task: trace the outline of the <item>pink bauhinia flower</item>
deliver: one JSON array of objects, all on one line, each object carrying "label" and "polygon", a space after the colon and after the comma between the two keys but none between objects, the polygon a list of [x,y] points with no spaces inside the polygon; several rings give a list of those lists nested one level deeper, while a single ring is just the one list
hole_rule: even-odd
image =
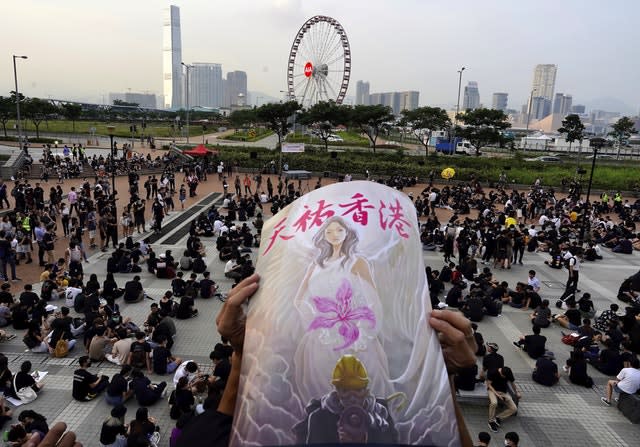
[{"label": "pink bauhinia flower", "polygon": [[311,298],[317,312],[330,315],[322,316],[317,316],[311,323],[309,327],[309,331],[322,328],[331,329],[338,324],[338,331],[344,340],[344,344],[335,348],[334,351],[342,350],[352,345],[358,340],[360,333],[359,329],[355,322],[362,320],[370,323],[371,328],[374,328],[376,324],[376,318],[372,310],[366,306],[352,308],[352,297],[353,293],[350,282],[344,278],[341,284],[337,291],[335,300],[329,297],[313,296]]}]

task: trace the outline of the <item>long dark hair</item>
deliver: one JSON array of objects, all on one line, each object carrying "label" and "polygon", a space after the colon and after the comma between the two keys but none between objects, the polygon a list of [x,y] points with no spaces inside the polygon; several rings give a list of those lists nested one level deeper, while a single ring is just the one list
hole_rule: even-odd
[{"label": "long dark hair", "polygon": [[335,222],[345,229],[346,235],[340,249],[340,255],[345,256],[341,264],[342,268],[355,254],[356,248],[359,239],[357,234],[352,228],[348,226],[344,219],[337,216],[333,216],[325,221],[313,238],[313,243],[316,248],[320,250],[315,260],[320,267],[324,267],[324,262],[333,254],[333,247],[325,238],[325,232],[328,226]]}]

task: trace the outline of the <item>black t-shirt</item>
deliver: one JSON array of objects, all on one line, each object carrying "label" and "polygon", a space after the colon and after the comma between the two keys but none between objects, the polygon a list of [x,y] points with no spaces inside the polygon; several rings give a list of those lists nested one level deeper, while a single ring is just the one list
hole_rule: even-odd
[{"label": "black t-shirt", "polygon": [[137,300],[140,293],[143,289],[141,282],[131,280],[133,281],[129,281],[125,284],[124,301],[133,301]]},{"label": "black t-shirt", "polygon": [[[202,414],[191,419],[186,425],[176,443],[176,447],[224,447],[228,446],[232,422],[232,417],[221,413],[212,409],[208,409]],[[202,436],[204,432],[208,436]]]},{"label": "black t-shirt", "polygon": [[106,390],[107,394],[112,397],[121,396],[129,389],[129,384],[125,377],[120,374],[121,373],[116,373],[112,378]]},{"label": "black t-shirt", "polygon": [[529,355],[532,358],[536,359],[544,354],[545,352],[546,337],[539,335],[534,334],[525,336],[524,343],[525,350]]},{"label": "black t-shirt", "polygon": [[504,365],[504,360],[503,356],[497,353],[493,352],[494,353],[489,353],[484,356],[483,361],[483,369],[488,371],[491,370],[503,367]]},{"label": "black t-shirt", "polygon": [[153,350],[153,369],[156,374],[167,374],[167,360],[171,357],[171,353],[169,349],[163,346],[159,346]]},{"label": "black t-shirt", "polygon": [[536,370],[534,374],[535,380],[539,383],[543,385],[550,386],[554,384],[557,380],[556,375],[558,371],[558,367],[552,360],[545,357],[537,359],[536,366]]},{"label": "black t-shirt", "polygon": [[107,422],[104,422],[102,426],[99,440],[102,445],[109,445],[114,444],[116,440],[118,435],[122,434],[122,435],[126,434],[126,429],[124,425],[107,425]]},{"label": "black t-shirt", "polygon": [[526,292],[529,299],[529,308],[531,309],[535,309],[541,305],[542,301],[542,300],[539,294],[533,291]]},{"label": "black t-shirt", "polygon": [[211,280],[206,278],[201,281],[200,282],[200,296],[203,298],[210,298],[212,295],[212,287],[215,283]]},{"label": "black t-shirt", "polygon": [[21,294],[19,299],[21,303],[25,304],[26,306],[30,308],[34,306],[38,303],[39,299],[39,296],[35,293],[31,291],[26,291]]},{"label": "black t-shirt", "polygon": [[90,373],[86,370],[81,368],[74,372],[72,394],[73,398],[80,401],[85,400],[87,396],[90,391],[90,384],[95,382],[99,379],[97,376]]},{"label": "black t-shirt", "polygon": [[231,370],[231,365],[228,359],[224,358],[214,367],[213,375],[220,378],[224,382],[226,382],[230,374]]},{"label": "black t-shirt", "polygon": [[131,355],[131,362],[132,366],[140,368],[146,367],[146,353],[151,352],[151,347],[149,343],[145,341],[140,342],[135,340],[131,345],[130,351]]},{"label": "black t-shirt", "polygon": [[507,392],[508,388],[508,384],[510,377],[504,377],[499,373],[498,369],[488,370],[487,376],[487,380],[491,382],[491,385],[495,391],[500,392]]},{"label": "black t-shirt", "polygon": [[0,303],[5,303],[10,306],[14,304],[14,300],[10,292],[6,291],[0,291]]},{"label": "black t-shirt", "polygon": [[580,326],[581,324],[581,314],[579,310],[574,308],[569,308],[565,313],[570,323],[576,326]]}]

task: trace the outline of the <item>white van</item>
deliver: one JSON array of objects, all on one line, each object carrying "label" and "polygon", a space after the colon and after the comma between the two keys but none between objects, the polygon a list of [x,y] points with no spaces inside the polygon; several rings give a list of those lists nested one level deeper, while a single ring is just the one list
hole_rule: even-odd
[{"label": "white van", "polygon": [[474,145],[472,145],[468,140],[464,140],[462,141],[457,143],[455,152],[456,154],[471,155],[481,155],[481,154]]}]

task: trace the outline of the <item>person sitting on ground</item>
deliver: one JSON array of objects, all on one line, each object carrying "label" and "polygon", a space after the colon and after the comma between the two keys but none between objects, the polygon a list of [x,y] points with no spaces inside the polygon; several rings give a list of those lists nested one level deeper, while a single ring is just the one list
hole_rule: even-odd
[{"label": "person sitting on ground", "polygon": [[136,275],[133,279],[125,284],[124,291],[124,301],[128,303],[132,303],[139,302],[143,300],[145,296],[144,290],[142,285],[140,282],[140,276]]},{"label": "person sitting on ground", "polygon": [[128,409],[123,405],[118,405],[111,409],[110,415],[103,423],[101,429],[99,440],[102,446],[123,447],[127,445],[127,431],[128,427],[125,423],[125,416]]},{"label": "person sitting on ground", "polygon": [[581,323],[581,319],[582,317],[580,311],[576,307],[576,303],[573,298],[569,298],[566,302],[568,308],[564,314],[556,315],[552,315],[552,321],[556,323],[565,328],[569,329],[573,331],[577,331]]},{"label": "person sitting on ground", "polygon": [[530,316],[533,325],[542,328],[546,328],[550,326],[551,322],[551,316],[552,314],[549,308],[549,301],[546,299],[541,302],[541,303]]},{"label": "person sitting on ground", "polygon": [[477,348],[475,355],[478,356],[484,356],[486,353],[486,347],[483,336],[477,329],[478,329],[478,325],[476,323],[472,323],[472,328]]},{"label": "person sitting on ground", "polygon": [[160,375],[169,374],[173,374],[182,361],[180,358],[173,356],[171,352],[167,347],[167,339],[165,335],[161,335],[158,340],[158,346],[153,349],[153,369],[154,373]]},{"label": "person sitting on ground", "polygon": [[40,436],[42,440],[49,431],[49,427],[45,416],[38,413],[30,409],[21,411],[18,417],[18,420],[22,425],[27,433],[38,433]]},{"label": "person sitting on ground", "polygon": [[[128,446],[132,445],[148,445],[149,440],[159,431],[159,427],[157,425],[157,420],[153,417],[149,416],[148,408],[142,407],[136,411],[135,419],[130,422],[128,432]],[[143,444],[146,440],[147,444]],[[141,444],[133,444],[136,442]]]},{"label": "person sitting on ground", "polygon": [[37,381],[31,374],[32,363],[27,360],[22,363],[19,370],[14,377],[11,384],[11,391],[9,394],[13,396],[18,396],[17,392],[23,388],[27,387],[31,387],[38,395],[43,388],[45,384],[41,381]]},{"label": "person sitting on ground", "polygon": [[152,366],[150,356],[151,350],[151,346],[145,339],[145,332],[140,331],[135,334],[136,340],[131,345],[127,363],[128,364],[135,368],[142,369],[147,368],[148,373],[152,373]]},{"label": "person sitting on ground", "polygon": [[198,310],[194,307],[195,305],[193,297],[190,295],[184,295],[181,299],[176,312],[176,319],[186,319],[198,316]]},{"label": "person sitting on ground", "polygon": [[210,279],[210,272],[206,271],[203,274],[203,279],[199,282],[200,288],[200,297],[206,299],[213,297],[217,291],[218,287],[214,281]]},{"label": "person sitting on ground", "polygon": [[106,335],[107,328],[103,326],[97,329],[95,334],[91,340],[89,347],[88,353],[91,360],[96,362],[100,362],[104,360],[107,353],[111,353],[113,344],[117,341],[117,338],[111,338]]},{"label": "person sitting on ground", "polygon": [[589,388],[593,386],[593,380],[587,373],[587,363],[584,357],[584,353],[579,349],[574,349],[570,354],[570,356],[563,368],[564,371],[569,374],[569,382]]},{"label": "person sitting on ground", "polygon": [[558,365],[554,362],[555,358],[554,353],[547,351],[542,356],[537,359],[535,368],[532,374],[532,379],[539,384],[546,386],[552,386],[559,381]]},{"label": "person sitting on ground", "polygon": [[639,298],[639,293],[633,289],[633,276],[624,280],[621,284],[618,291],[617,298],[623,302],[632,303],[640,303]]},{"label": "person sitting on ground", "polygon": [[183,415],[188,414],[193,411],[195,403],[195,398],[189,386],[189,378],[183,375],[178,381],[173,397],[173,402],[170,408],[170,417],[175,420],[179,419]]},{"label": "person sitting on ground", "polygon": [[602,312],[596,319],[593,326],[598,331],[604,332],[608,330],[611,321],[619,321],[619,316],[617,313],[620,307],[615,303],[611,303],[609,309]]},{"label": "person sitting on ground", "polygon": [[179,271],[176,274],[176,278],[173,279],[171,283],[173,296],[180,297],[184,295],[186,288],[186,283],[183,278],[183,272]]},{"label": "person sitting on ground", "polygon": [[163,381],[157,384],[153,384],[149,378],[145,377],[142,371],[136,368],[131,373],[132,381],[131,386],[137,401],[140,406],[149,406],[154,404],[160,400],[164,396],[167,383]]},{"label": "person sitting on ground", "polygon": [[619,351],[613,341],[608,339],[604,341],[605,348],[595,353],[589,352],[585,352],[585,357],[586,361],[599,371],[606,375],[610,375],[610,376],[618,374],[623,367],[623,361]]},{"label": "person sitting on ground", "polygon": [[114,277],[113,273],[107,273],[105,281],[103,282],[102,293],[102,297],[106,299],[111,298],[116,299],[120,297],[124,294],[124,289],[118,287]]},{"label": "person sitting on ground", "polygon": [[82,356],[79,360],[80,368],[75,371],[73,377],[72,395],[75,400],[82,401],[86,401],[94,399],[99,394],[106,389],[109,383],[109,378],[104,375],[100,377],[89,372],[88,369],[91,365],[91,359],[87,356]]},{"label": "person sitting on ground", "polygon": [[580,311],[582,318],[586,318],[591,319],[595,316],[595,309],[590,293],[584,293],[582,297],[577,301],[578,310]]},{"label": "person sitting on ground", "polygon": [[115,330],[118,340],[112,345],[111,352],[105,355],[106,360],[117,365],[126,365],[127,363],[131,347],[133,341],[130,337],[129,339],[126,329],[121,327]]},{"label": "person sitting on ground", "polygon": [[545,345],[547,340],[545,336],[540,335],[541,329],[540,327],[534,324],[532,330],[533,334],[521,336],[519,340],[513,342],[514,345],[522,349],[533,359],[537,359],[545,353],[546,349]]},{"label": "person sitting on ground", "polygon": [[106,389],[105,396],[105,402],[110,405],[115,406],[123,405],[133,394],[133,390],[130,388],[129,377],[133,368],[129,365],[123,365],[119,372],[113,375]]}]

